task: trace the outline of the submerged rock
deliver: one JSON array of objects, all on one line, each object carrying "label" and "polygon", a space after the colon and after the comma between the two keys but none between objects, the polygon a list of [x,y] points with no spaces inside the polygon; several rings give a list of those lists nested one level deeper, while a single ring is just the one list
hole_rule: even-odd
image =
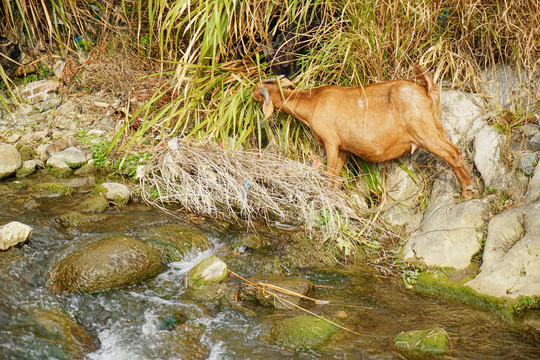
[{"label": "submerged rock", "polygon": [[166,224],[164,225],[150,228],[144,231],[141,235],[142,240],[157,250],[160,254],[166,263],[181,261],[186,255],[192,251],[200,251],[209,249],[212,244],[205,233],[191,227],[179,224]]},{"label": "submerged rock", "polygon": [[73,189],[71,187],[61,184],[55,183],[45,182],[43,183],[36,184],[29,187],[29,191],[34,194],[40,196],[45,196],[64,195],[72,193]]},{"label": "submerged rock", "polygon": [[93,293],[107,290],[116,287],[135,283],[156,275],[163,270],[161,259],[157,251],[141,241],[123,236],[107,238],[91,244],[80,247],[55,264],[49,274],[48,284],[53,291],[60,291],[64,290],[79,293]]},{"label": "submerged rock", "polygon": [[15,221],[14,221],[0,227],[0,250],[6,250],[9,248],[27,240],[31,235],[33,231],[33,228],[25,224]]},{"label": "submerged rock", "polygon": [[83,202],[80,206],[83,212],[95,213],[99,213],[104,211],[109,207],[109,203],[103,196],[97,195],[98,196],[93,196],[83,201]]},{"label": "submerged rock", "polygon": [[270,335],[272,343],[278,345],[300,350],[311,349],[317,349],[322,347],[339,331],[338,327],[322,319],[313,316],[301,315],[276,321],[273,326]]},{"label": "submerged rock", "polygon": [[37,308],[32,310],[27,314],[22,316],[15,320],[12,326],[16,326],[19,330],[31,331],[33,339],[40,339],[49,354],[49,359],[84,359],[86,354],[96,351],[99,347],[99,341],[93,338],[82,326],[65,314],[56,309]]},{"label": "submerged rock", "polygon": [[131,194],[129,188],[125,185],[120,183],[110,182],[105,182],[95,188],[94,192],[102,195],[108,200],[113,203],[117,205],[125,205],[129,202]]},{"label": "submerged rock", "polygon": [[83,214],[79,212],[75,211],[71,211],[57,217],[55,220],[58,225],[64,228],[71,228],[78,227],[82,225],[92,223],[106,219],[106,215],[90,214]]},{"label": "submerged rock", "polygon": [[449,339],[447,332],[441,328],[433,328],[435,329],[409,331],[400,333],[394,337],[394,345],[400,349],[409,350],[416,352],[439,355],[447,352]]},{"label": "submerged rock", "polygon": [[5,144],[0,144],[0,180],[9,176],[15,173],[17,169],[21,166],[22,160],[21,162],[21,157],[19,153],[16,148],[11,145]]},{"label": "submerged rock", "polygon": [[282,299],[286,300],[286,302],[282,302],[275,297],[264,291],[250,286],[246,286],[240,289],[238,296],[241,300],[255,301],[261,305],[281,309],[291,308],[290,302],[298,306],[302,297],[287,294],[280,289],[293,292],[301,295],[306,296],[313,287],[313,283],[307,279],[298,277],[287,277],[275,275],[259,276],[248,278],[248,281],[268,291],[277,295]]}]

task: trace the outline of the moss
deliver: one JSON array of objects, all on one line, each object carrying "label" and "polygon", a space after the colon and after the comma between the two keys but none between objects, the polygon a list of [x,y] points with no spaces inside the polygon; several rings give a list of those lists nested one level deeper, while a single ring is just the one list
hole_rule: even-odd
[{"label": "moss", "polygon": [[67,177],[71,175],[73,171],[69,166],[53,166],[55,167],[50,167],[46,169],[47,172],[52,175],[58,178],[63,178]]},{"label": "moss", "polygon": [[271,331],[272,343],[291,348],[300,350],[320,348],[326,344],[340,329],[336,326],[322,319],[306,315],[303,315],[281,320],[275,323]]},{"label": "moss", "polygon": [[93,196],[87,199],[81,204],[81,208],[83,212],[97,213],[102,212],[109,207],[109,202],[102,196],[97,195],[99,196]]},{"label": "moss", "polygon": [[394,343],[396,347],[414,352],[418,352],[439,355],[446,353],[448,349],[448,344],[449,340],[448,335],[444,329],[440,328],[434,328],[436,329],[420,330],[402,332],[394,337]]},{"label": "moss", "polygon": [[425,272],[420,274],[414,287],[417,290],[423,293],[441,296],[461,302],[471,306],[492,312],[497,314],[504,318],[509,318],[513,316],[513,308],[511,299],[501,298],[480,294],[468,287],[451,281],[448,275],[442,272],[436,273],[429,273]]},{"label": "moss", "polygon": [[24,145],[18,149],[21,157],[21,159],[23,162],[27,160],[31,160],[35,158],[36,156],[36,151],[31,147],[27,145]]},{"label": "moss", "polygon": [[27,168],[21,167],[16,172],[16,177],[19,178],[24,178],[36,172],[36,168],[35,167],[31,168]]},{"label": "moss", "polygon": [[29,190],[34,193],[37,193],[43,195],[64,195],[72,193],[74,191],[71,187],[65,185],[54,183],[46,182],[31,186]]}]

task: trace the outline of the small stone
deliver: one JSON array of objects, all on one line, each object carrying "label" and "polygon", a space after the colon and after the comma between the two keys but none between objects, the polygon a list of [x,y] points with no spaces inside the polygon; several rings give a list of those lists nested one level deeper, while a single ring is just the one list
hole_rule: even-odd
[{"label": "small stone", "polygon": [[19,153],[16,148],[11,145],[6,144],[2,144],[0,147],[0,179],[5,178],[15,173],[15,171],[22,165],[21,157]]},{"label": "small stone", "polygon": [[540,149],[540,131],[529,140],[530,145],[532,146],[532,150],[535,151],[539,151]]},{"label": "small stone", "polygon": [[74,169],[78,168],[83,165],[87,161],[85,153],[81,150],[77,148],[72,146],[65,149],[55,154],[48,159],[46,164],[49,167],[59,166],[58,165],[63,162],[67,164],[70,168]]},{"label": "small stone", "polygon": [[27,240],[33,232],[33,228],[25,224],[15,221],[14,221],[0,227],[0,250],[6,250],[9,248]]},{"label": "small stone", "polygon": [[228,276],[228,268],[224,261],[214,255],[205,259],[191,269],[188,274],[187,279],[188,287],[198,289],[206,286],[212,284],[220,283],[226,280]]},{"label": "small stone", "polygon": [[8,143],[14,143],[18,141],[21,137],[20,133],[16,133],[12,135],[7,139]]},{"label": "small stone", "polygon": [[522,170],[525,174],[529,176],[533,174],[536,163],[538,159],[538,155],[534,153],[522,153],[519,158],[518,162],[518,166],[520,170]]},{"label": "small stone", "polygon": [[125,205],[129,202],[130,198],[130,192],[129,188],[125,185],[120,183],[111,182],[103,183],[95,188],[94,192],[98,194],[103,194],[106,199],[117,205]]},{"label": "small stone", "polygon": [[28,160],[23,162],[22,167],[17,170],[16,175],[17,178],[23,178],[28,176],[32,174],[36,171],[37,165],[37,161],[33,160]]}]

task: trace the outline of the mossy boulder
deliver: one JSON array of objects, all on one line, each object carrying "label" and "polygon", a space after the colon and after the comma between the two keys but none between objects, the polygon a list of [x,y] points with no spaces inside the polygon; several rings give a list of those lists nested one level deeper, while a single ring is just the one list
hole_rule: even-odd
[{"label": "mossy boulder", "polygon": [[78,293],[95,293],[108,290],[112,288],[139,282],[156,275],[164,269],[158,252],[148,245],[138,240],[123,236],[117,236],[108,238],[80,247],[58,262],[53,266],[49,274],[48,285],[54,291],[68,291]]},{"label": "mossy boulder", "polygon": [[48,166],[46,171],[50,174],[56,177],[60,178],[64,178],[70,176],[73,172],[72,168],[67,164],[63,162],[60,162],[53,166]]},{"label": "mossy boulder", "polygon": [[37,161],[33,160],[28,160],[23,162],[22,166],[16,171],[16,177],[19,178],[23,178],[28,176],[36,172],[37,164],[38,166]]},{"label": "mossy boulder", "polygon": [[26,145],[24,145],[18,150],[21,157],[22,162],[36,158],[37,154],[35,150],[35,149],[30,146]]},{"label": "mossy boulder", "polygon": [[16,327],[18,332],[23,331],[28,331],[32,333],[32,337],[30,341],[37,342],[42,345],[42,349],[48,353],[47,358],[62,359],[84,359],[86,354],[96,351],[99,347],[99,341],[91,336],[81,325],[67,315],[56,309],[37,308],[31,310],[26,314],[19,316],[10,326]]},{"label": "mossy boulder", "polygon": [[88,198],[81,203],[80,208],[82,212],[91,213],[99,213],[105,211],[109,206],[109,202],[103,196],[99,195],[95,196],[93,196]]},{"label": "mossy boulder", "polygon": [[448,349],[449,338],[447,332],[441,328],[435,328],[433,329],[409,331],[400,333],[394,337],[394,345],[398,348],[415,352],[439,355],[446,353]]},{"label": "mossy boulder", "polygon": [[36,195],[45,196],[64,195],[72,193],[73,189],[71,187],[61,184],[48,182],[44,182],[30,186],[29,191]]},{"label": "mossy boulder", "polygon": [[107,216],[102,214],[101,215],[95,214],[83,214],[79,212],[75,211],[71,211],[69,212],[58,216],[55,220],[58,225],[64,228],[75,228],[80,226],[98,221],[104,220]]},{"label": "mossy boulder", "polygon": [[19,153],[16,148],[11,145],[5,144],[0,144],[0,180],[14,174],[17,169],[21,166],[22,162],[21,157]]},{"label": "mossy boulder", "polygon": [[200,251],[210,249],[211,243],[205,233],[191,227],[179,224],[165,224],[160,226],[152,227],[144,231],[141,235],[142,240],[157,250],[160,254],[166,263],[181,261],[186,255],[192,251]]},{"label": "mossy boulder", "polygon": [[274,323],[270,333],[271,341],[274,344],[298,350],[317,349],[322,347],[339,331],[338,327],[322,319],[316,317],[305,315],[302,315],[280,320]]}]

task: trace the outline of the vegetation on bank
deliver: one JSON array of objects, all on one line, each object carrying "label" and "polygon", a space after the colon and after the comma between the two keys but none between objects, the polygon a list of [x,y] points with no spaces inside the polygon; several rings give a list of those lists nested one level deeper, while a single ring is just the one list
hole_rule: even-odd
[{"label": "vegetation on bank", "polygon": [[[51,67],[60,58],[67,61],[61,76],[64,93],[103,91],[119,99],[124,109],[116,114],[121,126],[110,144],[94,144],[94,162],[98,168],[108,166],[133,177],[138,165],[147,161],[157,145],[173,137],[212,141],[225,149],[270,149],[280,155],[309,164],[319,164],[324,154],[303,124],[283,114],[269,122],[263,122],[259,106],[252,101],[251,90],[257,82],[273,75],[272,69],[287,67],[299,89],[326,84],[357,85],[410,76],[413,64],[432,69],[438,82],[446,80],[456,88],[479,90],[480,70],[505,63],[530,74],[537,70],[540,6],[536,0],[522,0],[514,2],[484,2],[435,0],[415,1],[284,0],[264,2],[247,0],[209,0],[204,2],[123,0],[118,2],[17,0],[3,3],[0,14],[6,21],[2,26],[2,58],[0,77],[9,90],[16,82],[16,74],[30,71],[28,65],[39,64],[35,79],[47,75],[42,69]],[[360,246],[372,245],[370,232],[363,228],[351,230],[344,215],[331,209],[320,209],[312,219],[322,228],[329,225],[344,228],[343,236],[333,236],[334,245],[345,257]],[[346,191],[362,189],[371,205],[377,205],[383,197],[383,185],[378,181],[378,167],[352,157],[344,171]],[[18,51],[31,58],[24,66],[21,57],[9,60]],[[373,214],[366,226],[376,222],[377,214]],[[521,121],[512,118],[512,125]],[[503,129],[509,122],[501,123]]]}]

